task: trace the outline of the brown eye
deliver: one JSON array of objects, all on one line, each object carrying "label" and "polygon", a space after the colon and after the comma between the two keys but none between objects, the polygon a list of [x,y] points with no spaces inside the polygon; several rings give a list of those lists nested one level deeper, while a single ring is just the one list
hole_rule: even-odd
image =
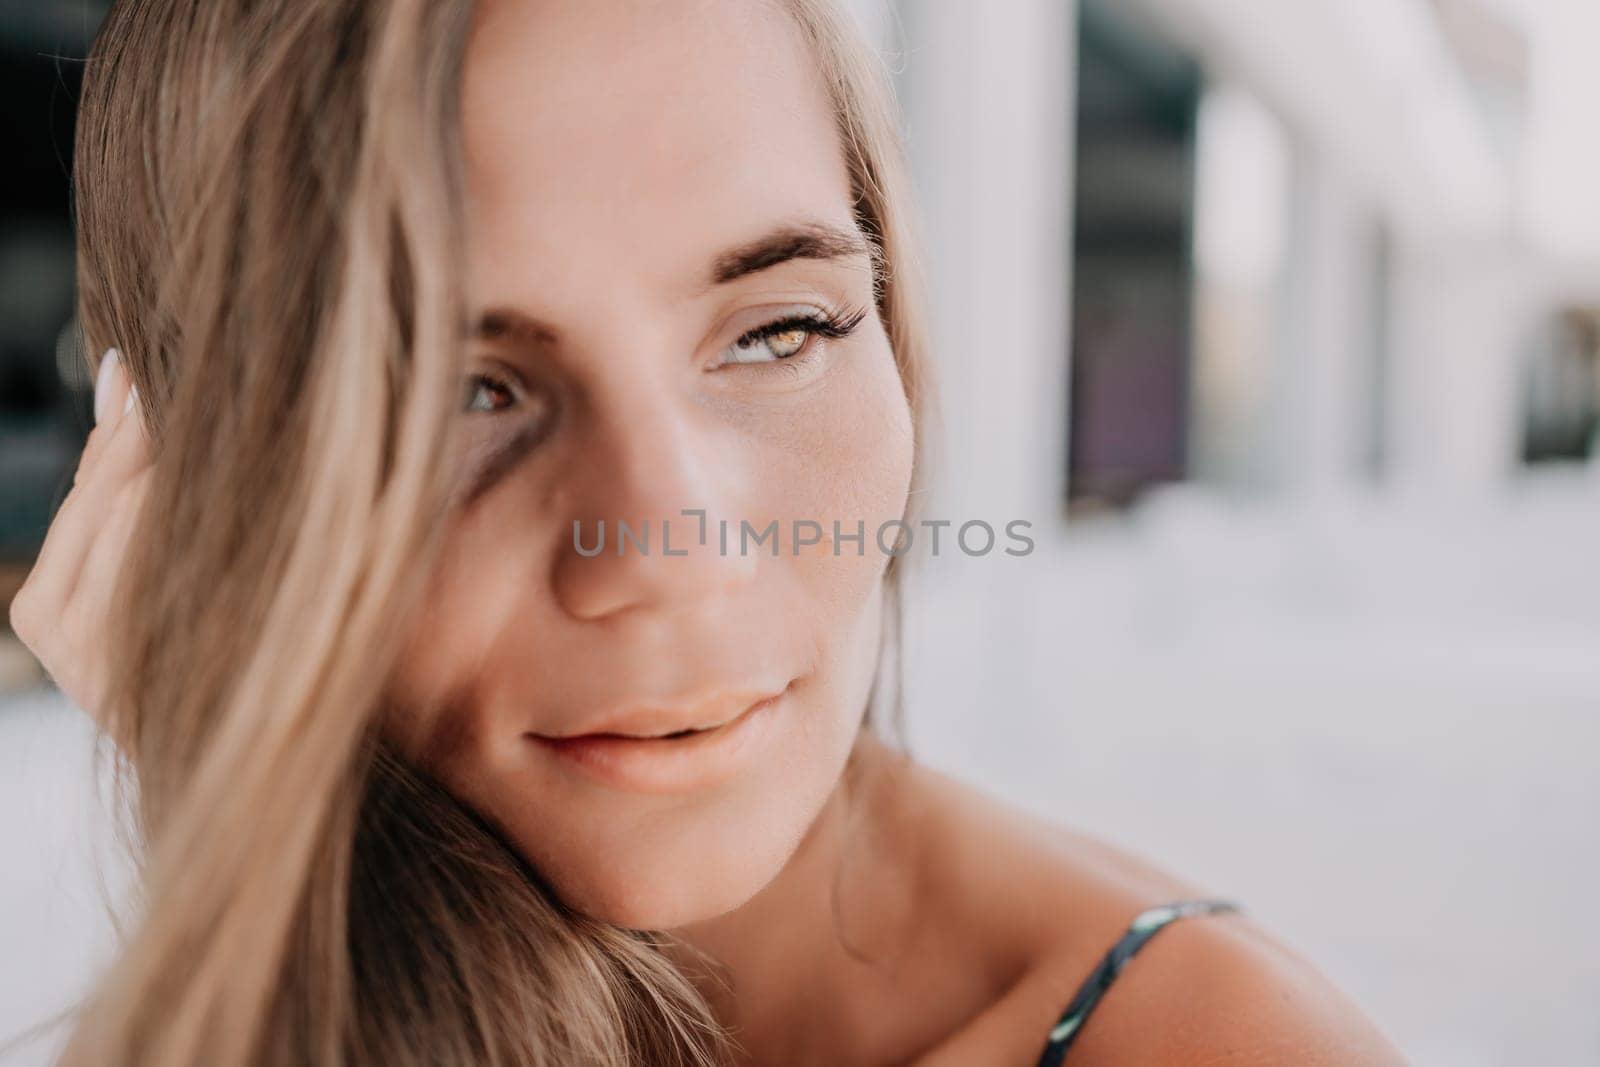
[{"label": "brown eye", "polygon": [[743,337],[725,351],[725,363],[772,363],[791,358],[800,352],[817,329],[809,325],[796,323],[755,331]]},{"label": "brown eye", "polygon": [[733,364],[787,364],[786,369],[793,370],[796,366],[813,358],[814,350],[809,343],[814,339],[838,340],[849,336],[866,315],[865,311],[827,313],[819,309],[781,318],[745,333],[723,351],[718,366]]},{"label": "brown eye", "polygon": [[782,359],[797,353],[810,335],[805,329],[794,327],[774,334],[767,338],[767,346],[774,356]]},{"label": "brown eye", "polygon": [[475,373],[467,377],[463,384],[462,409],[470,413],[497,413],[508,409],[518,400],[515,391],[509,384],[489,374]]}]

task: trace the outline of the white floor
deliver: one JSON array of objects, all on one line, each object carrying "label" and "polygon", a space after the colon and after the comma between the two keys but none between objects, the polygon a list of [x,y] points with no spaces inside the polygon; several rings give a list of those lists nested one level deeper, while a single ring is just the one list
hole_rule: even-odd
[{"label": "white floor", "polygon": [[8,1067],[49,1063],[59,1040],[60,1027],[26,1043],[8,1046],[14,1035],[64,1009],[83,987],[113,943],[108,907],[122,896],[127,867],[112,835],[102,802],[95,789],[95,737],[89,719],[53,691],[44,691],[0,703],[0,854],[6,857],[0,864],[0,1063]]},{"label": "white floor", "polygon": [[[1600,1053],[1600,767],[1600,486],[1560,481],[1471,505],[1351,503],[1255,513],[1180,494],[1161,499],[1126,525],[1088,528],[1023,560],[951,560],[925,573],[912,620],[912,746],[924,758],[1027,806],[1113,839],[1232,898],[1326,970],[1379,1020],[1418,1065],[1594,1067]],[[104,950],[108,934],[88,860],[106,846],[90,800],[89,736],[83,716],[45,696],[0,707],[0,896],[0,1036],[61,1007]],[[45,1042],[0,1057],[7,1066],[49,1062]]]},{"label": "white floor", "polygon": [[1205,498],[1169,497],[1127,525],[1081,534],[1055,552],[986,568],[983,560],[945,569],[922,599],[912,670],[913,748],[926,761],[984,783],[1019,803],[1106,836],[1237,900],[1354,994],[1417,1064],[1451,1067],[1600,1064],[1600,662],[1600,481],[1556,479],[1496,500],[1457,505],[1342,502],[1288,511],[1233,511]]}]

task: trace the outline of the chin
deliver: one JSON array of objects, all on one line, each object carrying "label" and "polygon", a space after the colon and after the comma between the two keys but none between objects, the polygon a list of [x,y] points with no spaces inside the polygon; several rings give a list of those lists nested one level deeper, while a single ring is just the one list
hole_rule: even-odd
[{"label": "chin", "polygon": [[756,865],[746,860],[715,875],[685,867],[655,879],[606,879],[595,884],[566,890],[557,887],[557,893],[568,906],[592,918],[624,928],[642,930],[670,930],[714,919],[738,909],[756,896],[781,870],[787,856]]},{"label": "chin", "polygon": [[815,812],[788,810],[780,820],[759,810],[773,807],[771,802],[755,807],[713,809],[656,821],[649,830],[612,839],[605,847],[585,851],[579,864],[553,857],[536,864],[565,905],[588,916],[626,928],[664,930],[712,919],[738,909],[771,883],[787,863]]},{"label": "chin", "polygon": [[[791,752],[779,761],[756,767],[746,778],[711,796],[673,799],[641,807],[605,804],[582,811],[580,820],[557,829],[545,820],[511,836],[565,905],[590,917],[631,929],[668,930],[720,917],[748,903],[782,872],[834,789],[848,757],[853,730],[825,731],[827,751]],[[823,737],[813,734],[809,743],[817,745]]]}]

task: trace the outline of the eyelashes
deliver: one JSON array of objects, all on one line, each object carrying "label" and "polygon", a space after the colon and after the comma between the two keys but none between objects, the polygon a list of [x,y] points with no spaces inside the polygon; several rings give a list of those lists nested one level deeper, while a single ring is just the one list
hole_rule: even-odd
[{"label": "eyelashes", "polygon": [[[463,376],[461,394],[461,409],[468,413],[495,413],[503,409],[492,406],[498,398],[510,398],[513,403],[516,399],[516,388],[499,375],[490,372],[476,371]],[[487,403],[480,403],[480,397],[492,397]]]},{"label": "eyelashes", "polygon": [[711,369],[718,370],[737,364],[761,364],[796,376],[817,354],[817,339],[834,340],[849,336],[859,325],[865,316],[864,309],[845,312],[810,311],[783,316],[746,332],[722,352],[718,361]]},{"label": "eyelashes", "polygon": [[[714,366],[796,363],[814,355],[815,339],[836,340],[851,336],[867,315],[865,308],[839,312],[815,311],[786,315],[745,332],[721,354],[726,357]],[[488,371],[476,371],[464,376],[460,409],[469,414],[497,414],[523,399],[524,390],[512,375]],[[770,358],[758,358],[763,350]]]},{"label": "eyelashes", "polygon": [[841,339],[853,332],[865,316],[864,309],[843,314],[809,313],[789,316],[748,331],[734,343],[734,348],[749,347],[761,341],[792,333],[804,333],[829,339]]}]

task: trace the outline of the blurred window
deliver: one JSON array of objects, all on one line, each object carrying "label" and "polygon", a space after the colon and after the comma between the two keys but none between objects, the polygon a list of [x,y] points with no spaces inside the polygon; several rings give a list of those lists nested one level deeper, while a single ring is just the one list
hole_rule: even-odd
[{"label": "blurred window", "polygon": [[1270,481],[1273,387],[1278,375],[1280,318],[1289,242],[1292,155],[1286,132],[1274,114],[1250,94],[1228,85],[1208,88],[1200,106],[1196,144],[1195,329],[1190,474],[1200,481],[1231,488],[1252,487]]},{"label": "blurred window", "polygon": [[1532,463],[1586,459],[1595,453],[1600,433],[1600,309],[1572,310],[1561,312],[1546,324],[1530,347],[1526,366],[1522,454],[1525,462]]},{"label": "blurred window", "polygon": [[1085,0],[1080,10],[1077,100],[1074,265],[1074,313],[1068,433],[1068,502],[1073,509],[1124,506],[1150,486],[1186,476],[1192,331],[1191,327],[1194,137],[1202,78],[1196,61],[1110,1]]}]

